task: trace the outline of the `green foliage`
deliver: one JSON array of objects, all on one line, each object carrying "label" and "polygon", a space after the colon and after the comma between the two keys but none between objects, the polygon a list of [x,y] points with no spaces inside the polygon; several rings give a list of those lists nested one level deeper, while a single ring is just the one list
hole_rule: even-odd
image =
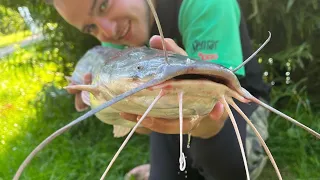
[{"label": "green foliage", "polygon": [[23,40],[27,37],[31,35],[32,33],[29,31],[20,31],[22,32],[18,32],[8,35],[0,35],[0,40],[1,38],[0,44],[0,48],[13,44],[17,43]]},{"label": "green foliage", "polygon": [[94,37],[87,35],[83,34],[78,30],[65,22],[52,6],[45,3],[45,0],[32,0],[28,1],[20,0],[5,0],[2,2],[3,6],[4,6],[16,9],[21,6],[25,6],[29,8],[30,13],[36,23],[42,31],[46,36],[46,43],[41,46],[42,51],[47,49],[54,48],[58,49],[59,55],[62,59],[58,60],[52,58],[52,61],[62,63],[66,65],[66,67],[61,67],[63,73],[70,74],[72,71],[69,66],[73,67],[79,58],[89,49],[96,45],[100,44]]},{"label": "green foliage", "polygon": [[[55,63],[51,60],[59,57],[59,52],[54,47],[45,51],[40,51],[40,47],[45,45],[40,44],[38,47],[32,47],[18,50],[13,54],[5,58],[0,61],[0,125],[1,129],[0,144],[0,179],[11,179],[21,163],[30,152],[42,141],[48,136],[55,131],[73,120],[84,113],[75,112],[73,101],[74,97],[61,88],[66,85],[63,74],[59,72],[60,67],[65,64]],[[95,117],[91,117],[72,128],[62,135],[58,137],[47,146],[33,159],[22,175],[22,179],[98,179],[100,177],[113,156],[125,138],[113,138],[112,127],[104,124]],[[134,136],[120,155],[110,172],[109,178],[114,179],[123,179],[124,174],[132,168],[142,163],[146,163],[148,159],[148,149],[147,136]]]},{"label": "green foliage", "polygon": [[[271,41],[262,51],[259,55],[265,70],[268,74],[265,78],[267,82],[274,83],[275,87],[273,89],[280,92],[287,88],[290,89],[292,84],[305,80],[300,84],[300,88],[304,90],[308,94],[308,98],[313,109],[316,109],[320,104],[320,98],[316,90],[320,88],[317,68],[320,61],[320,54],[318,53],[320,29],[320,2],[316,0],[310,0],[306,1],[298,0],[252,0],[248,1],[240,1],[246,18],[255,47],[256,47],[266,39],[267,35],[267,31],[271,31],[272,35]],[[272,97],[278,98],[276,92]],[[290,83],[288,86],[286,82]]]},{"label": "green foliage", "polygon": [[[318,50],[320,35],[320,2],[316,0],[252,0],[248,1],[240,1],[248,23],[250,32],[255,48],[267,38],[267,31],[271,31],[272,35],[271,41],[259,54],[259,60],[262,64],[265,70],[264,80],[273,85],[271,97],[272,101],[271,104],[279,110],[294,118],[318,132],[320,132],[320,118],[317,110],[320,106],[320,97],[318,91],[320,87],[319,82],[320,78],[318,70],[320,66],[320,54]],[[312,179],[318,177],[318,173],[312,170],[313,167],[319,167],[320,163],[319,158],[320,147],[318,144],[318,140],[293,124],[276,115],[272,114],[269,123],[270,138],[267,142],[279,166],[282,167],[282,174],[288,179]],[[269,164],[267,170],[263,173],[262,177],[267,179],[269,172],[274,172]]]},{"label": "green foliage", "polygon": [[14,33],[18,31],[21,31],[26,30],[26,26],[23,19],[20,15],[16,9],[6,8],[5,6],[1,5],[0,6],[0,35],[6,35]]}]

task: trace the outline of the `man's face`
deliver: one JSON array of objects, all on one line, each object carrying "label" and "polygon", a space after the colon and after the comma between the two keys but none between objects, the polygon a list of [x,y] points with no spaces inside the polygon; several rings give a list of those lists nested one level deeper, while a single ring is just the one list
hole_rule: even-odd
[{"label": "man's face", "polygon": [[149,37],[150,25],[150,21],[149,8],[145,0],[54,0],[54,6],[61,16],[69,23],[84,33],[88,33],[94,36],[100,41],[131,46],[140,46],[147,42]]}]

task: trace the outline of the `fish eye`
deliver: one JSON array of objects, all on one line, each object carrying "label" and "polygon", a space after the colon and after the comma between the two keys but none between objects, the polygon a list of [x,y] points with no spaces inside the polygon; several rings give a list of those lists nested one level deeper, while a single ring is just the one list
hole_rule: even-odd
[{"label": "fish eye", "polygon": [[137,66],[138,71],[139,70],[142,70],[143,68],[143,66]]}]

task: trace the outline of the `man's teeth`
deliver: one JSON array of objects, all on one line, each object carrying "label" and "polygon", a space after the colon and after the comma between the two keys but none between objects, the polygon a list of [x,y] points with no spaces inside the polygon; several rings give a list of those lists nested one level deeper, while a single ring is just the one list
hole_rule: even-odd
[{"label": "man's teeth", "polygon": [[121,37],[122,38],[128,33],[129,25],[128,25],[125,30]]}]

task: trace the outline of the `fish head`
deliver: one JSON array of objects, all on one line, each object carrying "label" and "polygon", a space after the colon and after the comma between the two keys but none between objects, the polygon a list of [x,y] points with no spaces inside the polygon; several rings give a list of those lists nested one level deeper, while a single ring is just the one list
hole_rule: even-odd
[{"label": "fish head", "polygon": [[106,62],[108,58],[113,56],[120,51],[120,50],[113,48],[106,47],[100,46],[95,46],[89,50],[80,58],[75,67],[75,69],[73,73],[72,74],[71,78],[74,84],[84,84],[84,83],[83,79],[84,75],[89,73],[93,75],[94,76],[98,73],[101,67],[103,67],[104,63]]},{"label": "fish head", "polygon": [[137,87],[160,75],[164,66],[166,65],[164,59],[162,51],[152,50],[146,47],[140,47],[138,48],[129,48],[108,59],[108,60],[103,66],[96,77],[93,79],[93,83],[111,91],[113,95],[118,95]]}]

